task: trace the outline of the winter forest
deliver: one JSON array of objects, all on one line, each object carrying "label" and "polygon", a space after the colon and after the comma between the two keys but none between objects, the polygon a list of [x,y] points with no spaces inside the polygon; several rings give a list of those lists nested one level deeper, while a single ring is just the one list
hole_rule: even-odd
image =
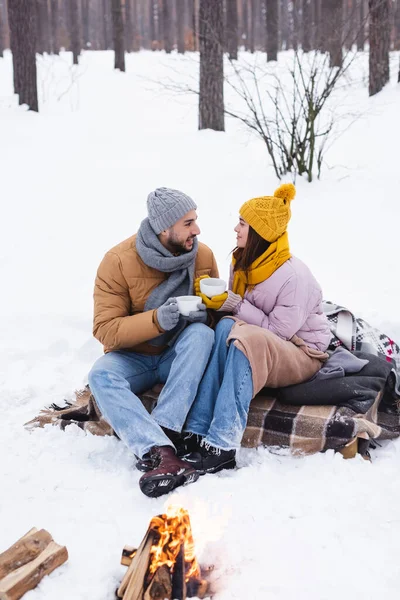
[{"label": "winter forest", "polygon": [[[142,600],[195,598],[289,600],[358,600],[375,597],[397,600],[400,581],[398,503],[400,499],[400,353],[399,278],[400,0],[0,0],[0,279],[0,478],[0,600],[63,600]],[[188,268],[189,295],[207,303],[183,331],[201,325],[217,332],[221,310],[252,327],[271,330],[273,309],[263,309],[262,319],[247,320],[237,307],[253,301],[265,280],[251,279],[249,272],[288,232],[287,261],[303,260],[322,295],[313,317],[324,319],[330,340],[320,359],[317,375],[293,382],[262,386],[251,398],[238,447],[211,449],[206,435],[193,430],[197,444],[189,452],[183,427],[178,442],[165,423],[157,424],[175,447],[176,457],[199,461],[184,484],[173,478],[174,461],[163,470],[162,454],[136,453],[103,410],[88,375],[102,357],[121,352],[145,356],[158,378],[130,388],[151,417],[167,384],[156,356],[140,345],[172,330],[161,310],[172,298],[153,306],[134,296],[156,279],[143,268],[127,273],[125,245],[151,216],[148,198],[160,189],[169,188],[186,208],[176,219],[197,207],[186,251],[164,239],[172,224],[164,220],[153,232],[172,258],[188,255],[194,238],[211,249],[213,263]],[[248,224],[267,244],[246,269],[243,290],[235,279],[235,265],[247,252],[239,253],[244,204],[261,200],[270,208]],[[118,319],[144,317],[151,309],[153,334],[131,344],[117,343],[123,327]],[[96,331],[106,327],[102,312],[96,327],[96,285],[108,298],[112,344],[108,348]],[[189,369],[192,380],[200,361],[193,358],[207,339],[202,335],[187,347],[178,375]],[[278,241],[261,235],[279,197],[283,201]],[[307,316],[283,341],[302,344],[312,329]],[[200,280],[205,275],[226,285],[218,295],[206,295]],[[159,469],[163,492],[150,494],[142,483]],[[100,268],[110,251],[120,258],[108,280]],[[292,310],[286,322],[302,303],[282,300],[280,310]],[[224,387],[220,371],[211,393]],[[225,451],[231,466],[218,469]],[[214,357],[211,349],[204,366],[206,374]],[[185,297],[180,286],[167,296]],[[315,284],[302,272],[308,289]],[[179,322],[188,315],[175,309]],[[228,376],[236,382],[239,367]]]}]

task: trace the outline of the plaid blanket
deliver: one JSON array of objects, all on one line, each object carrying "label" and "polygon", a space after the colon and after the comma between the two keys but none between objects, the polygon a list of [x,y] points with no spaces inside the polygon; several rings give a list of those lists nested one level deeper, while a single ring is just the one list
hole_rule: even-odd
[{"label": "plaid blanket", "polygon": [[[392,391],[388,385],[388,364],[381,360],[382,368],[375,372],[374,385],[365,382],[355,387],[354,381],[358,374],[334,380],[338,395],[341,399],[342,406],[316,405],[316,398],[320,394],[323,401],[321,384],[326,395],[326,382],[312,382],[274,391],[280,398],[272,397],[267,390],[260,392],[252,402],[249,413],[247,426],[242,441],[244,447],[270,446],[287,447],[294,454],[311,454],[329,449],[339,450],[356,438],[367,440],[366,449],[370,440],[380,440],[393,439],[400,435],[400,418]],[[55,404],[41,411],[39,415],[25,425],[29,430],[49,424],[57,426],[64,430],[66,426],[73,424],[94,435],[113,435],[114,431],[108,423],[104,420],[88,386],[83,390],[76,392],[75,402],[66,404],[63,408]],[[151,412],[155,405],[162,386],[157,386],[140,397],[147,410]],[[313,397],[314,406],[289,404],[282,402],[282,398],[293,400],[297,392],[302,399],[302,390],[306,390],[309,398]]]},{"label": "plaid blanket", "polygon": [[361,318],[357,318],[352,312],[345,308],[329,301],[323,302],[323,309],[329,321],[332,334],[330,349],[334,349],[340,345],[345,346],[350,352],[361,351],[376,355],[383,355],[389,361],[393,361],[393,370],[396,380],[395,387],[397,395],[400,397],[400,346],[388,336],[377,329],[373,327]]},{"label": "plaid blanket", "polygon": [[[330,350],[342,345],[362,358],[366,358],[365,353],[369,353],[369,364],[359,373],[326,382],[311,381],[278,390],[262,390],[251,403],[247,425],[242,442],[245,447],[269,446],[288,447],[293,454],[311,454],[329,449],[340,450],[356,439],[365,441],[364,447],[368,447],[369,441],[394,439],[400,436],[400,417],[398,408],[400,401],[400,348],[393,340],[344,308],[331,302],[324,302],[324,310],[329,320],[333,335]],[[113,429],[103,418],[87,385],[84,390],[77,392],[74,403],[66,402],[64,408],[54,404],[25,425],[29,430],[51,424],[63,429],[67,426],[73,424],[95,435],[114,435]],[[140,397],[147,410],[151,412],[157,401],[161,386],[157,386]]]}]

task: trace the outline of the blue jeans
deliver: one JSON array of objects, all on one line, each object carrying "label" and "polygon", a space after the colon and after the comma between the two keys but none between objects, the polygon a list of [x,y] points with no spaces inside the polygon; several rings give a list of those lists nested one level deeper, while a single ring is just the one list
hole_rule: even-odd
[{"label": "blue jeans", "polygon": [[242,437],[246,426],[249,408],[253,393],[252,374],[250,364],[245,355],[232,344],[227,346],[227,339],[234,323],[232,319],[225,318],[218,323],[215,332],[215,341],[209,364],[202,380],[194,403],[189,413],[184,429],[188,432],[194,433],[205,437],[205,442],[212,446],[226,450],[236,449],[240,447]]},{"label": "blue jeans", "polygon": [[[121,440],[138,456],[142,458],[153,446],[174,445],[160,427],[164,427],[177,432],[181,432],[188,413],[196,396],[197,390],[209,360],[214,341],[214,331],[204,324],[196,323],[188,326],[179,336],[175,344],[160,355],[147,355],[120,350],[107,353],[98,359],[89,373],[89,385],[102,414]],[[165,383],[157,404],[151,415],[146,410],[137,395],[153,387],[157,383]]]}]

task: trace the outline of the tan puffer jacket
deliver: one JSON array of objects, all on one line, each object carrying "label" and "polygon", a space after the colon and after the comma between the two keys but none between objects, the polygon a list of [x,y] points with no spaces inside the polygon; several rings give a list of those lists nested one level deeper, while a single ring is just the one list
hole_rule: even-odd
[{"label": "tan puffer jacket", "polygon": [[[156,270],[146,265],[136,251],[136,234],[116,246],[106,253],[98,269],[94,289],[94,313],[93,334],[104,346],[104,352],[121,349],[148,354],[159,354],[166,348],[152,346],[146,342],[160,335],[164,331],[159,327],[156,317],[156,311],[152,310],[143,312],[146,301],[150,294],[160,283],[166,279],[167,274]],[[195,266],[195,278],[205,274],[211,277],[218,277],[218,270],[213,252],[205,245],[199,242]]]}]

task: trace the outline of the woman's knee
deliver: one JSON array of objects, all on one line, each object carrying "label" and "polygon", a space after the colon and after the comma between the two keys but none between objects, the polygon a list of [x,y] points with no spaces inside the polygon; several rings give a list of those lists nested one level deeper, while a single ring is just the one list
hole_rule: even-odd
[{"label": "woman's knee", "polygon": [[226,339],[229,335],[232,328],[235,322],[233,319],[229,318],[223,318],[217,325],[215,331],[215,335],[217,339],[223,337]]}]

